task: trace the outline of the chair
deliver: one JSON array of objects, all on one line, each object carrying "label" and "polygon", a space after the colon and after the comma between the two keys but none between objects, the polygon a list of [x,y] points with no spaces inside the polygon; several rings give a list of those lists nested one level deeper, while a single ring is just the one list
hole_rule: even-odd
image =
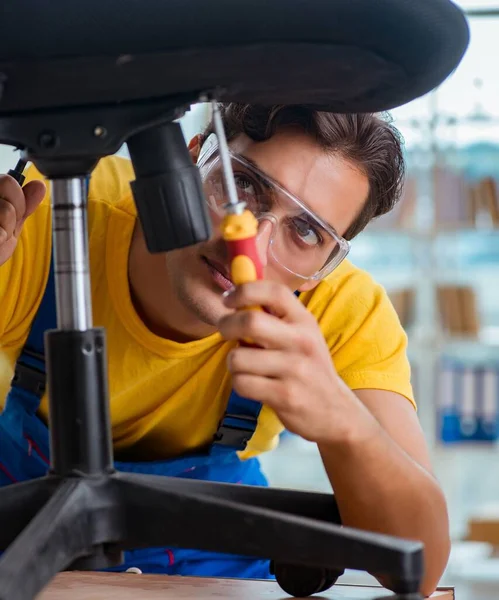
[{"label": "chair", "polygon": [[441,83],[459,63],[468,45],[469,31],[463,13],[447,0],[244,0],[210,0],[88,0],[84,2],[20,0],[3,0],[0,12],[0,142],[19,148],[51,182],[54,220],[54,255],[58,305],[58,329],[45,334],[50,398],[52,468],[46,477],[0,489],[0,550],[6,550],[0,560],[0,600],[32,600],[59,570],[100,569],[119,564],[123,549],[167,544],[271,558],[279,584],[292,595],[308,595],[328,589],[345,567],[382,575],[397,593],[416,598],[422,575],[423,544],[341,527],[333,496],[118,473],[114,472],[108,405],[104,331],[92,327],[85,225],[85,179],[102,157],[115,153],[125,141],[129,145],[136,175],[134,194],[150,251],[166,251],[205,240],[210,234],[196,168],[183,175],[190,194],[172,197],[176,167],[187,166],[188,151],[176,132],[174,120],[203,98],[266,104],[299,103],[334,112],[384,111],[423,95]]}]

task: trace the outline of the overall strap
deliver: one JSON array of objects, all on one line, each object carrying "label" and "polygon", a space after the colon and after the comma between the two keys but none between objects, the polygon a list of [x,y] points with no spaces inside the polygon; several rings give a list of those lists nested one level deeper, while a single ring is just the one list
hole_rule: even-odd
[{"label": "overall strap", "polygon": [[51,257],[48,279],[41,302],[31,327],[27,340],[15,365],[14,376],[11,383],[12,388],[16,388],[28,393],[17,395],[18,401],[30,404],[24,408],[35,413],[45,392],[46,384],[44,334],[47,329],[55,329],[57,325],[56,308],[55,282],[53,258]]},{"label": "overall strap", "polygon": [[212,448],[212,452],[227,451],[243,451],[246,447],[249,441],[256,429],[259,415],[262,408],[262,404],[256,401],[242,397],[232,389],[229,399],[227,408],[214,437]]}]

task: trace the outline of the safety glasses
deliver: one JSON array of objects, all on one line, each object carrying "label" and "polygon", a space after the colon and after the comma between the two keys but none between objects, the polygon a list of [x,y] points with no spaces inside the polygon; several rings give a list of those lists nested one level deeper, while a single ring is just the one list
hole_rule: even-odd
[{"label": "safety glasses", "polygon": [[[269,241],[269,256],[285,270],[305,280],[320,280],[332,272],[348,254],[351,244],[339,235],[334,229],[311,210],[305,203],[276,182],[243,156],[229,151],[237,190],[239,198],[261,223],[268,222],[271,226]],[[211,135],[202,147],[198,162],[206,199],[210,208],[216,217],[223,218],[227,199],[224,181],[222,163],[218,154],[218,144],[215,136]]]}]

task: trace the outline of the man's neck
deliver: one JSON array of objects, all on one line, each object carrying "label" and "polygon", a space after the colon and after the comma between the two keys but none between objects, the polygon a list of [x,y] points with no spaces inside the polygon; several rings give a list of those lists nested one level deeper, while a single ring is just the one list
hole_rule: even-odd
[{"label": "man's neck", "polygon": [[148,309],[139,300],[134,292],[131,280],[130,283],[130,292],[134,309],[144,325],[156,336],[179,343],[187,343],[206,336],[193,334],[189,335],[174,328],[165,322],[164,315],[153,315],[154,311]]}]

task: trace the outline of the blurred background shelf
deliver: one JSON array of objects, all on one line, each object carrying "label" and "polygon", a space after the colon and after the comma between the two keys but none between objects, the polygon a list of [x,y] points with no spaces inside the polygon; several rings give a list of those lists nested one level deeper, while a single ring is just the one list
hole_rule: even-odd
[{"label": "blurred background shelf", "polygon": [[[499,49],[499,0],[475,1],[460,2],[469,9],[487,9],[487,13],[471,18],[471,47],[462,65],[436,92],[392,112],[393,121],[405,137],[408,168],[408,182],[399,207],[390,215],[375,222],[353,242],[350,258],[354,263],[370,272],[387,290],[407,332],[414,385],[420,419],[431,450],[436,473],[448,500],[453,549],[444,583],[457,586],[458,600],[484,600],[499,596],[499,560],[490,557],[499,547],[499,541],[473,540],[479,528],[472,525],[486,512],[499,524],[499,445],[495,434],[486,440],[466,439],[449,441],[449,429],[443,427],[444,416],[457,417],[458,433],[473,431],[465,417],[472,407],[480,417],[483,404],[496,425],[499,411],[499,187],[499,74],[495,64]],[[264,457],[263,461],[272,484],[287,487],[301,486],[305,489],[328,490],[329,484],[315,446],[293,436],[287,436],[276,453]],[[456,380],[461,399],[453,406],[452,393],[446,391],[441,379]]]}]

